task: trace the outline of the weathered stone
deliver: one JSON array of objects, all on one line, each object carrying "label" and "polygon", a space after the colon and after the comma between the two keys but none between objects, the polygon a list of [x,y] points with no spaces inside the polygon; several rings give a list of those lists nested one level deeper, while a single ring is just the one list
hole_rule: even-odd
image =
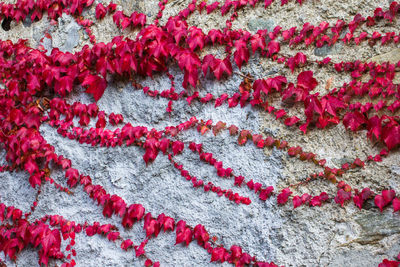
[{"label": "weathered stone", "polygon": [[39,43],[41,38],[43,38],[44,34],[44,30],[43,28],[39,26],[34,23],[32,26],[32,37],[36,43],[37,44]]},{"label": "weathered stone", "polygon": [[250,30],[255,32],[259,30],[266,29],[269,31],[271,31],[273,30],[275,26],[275,22],[273,20],[269,19],[257,18],[253,18],[255,19],[250,19],[247,24]]},{"label": "weathered stone", "polygon": [[341,166],[346,163],[350,163],[349,164],[353,162],[355,160],[347,157],[343,157],[343,158],[336,159],[332,159],[332,161],[340,167]]},{"label": "weathered stone", "polygon": [[267,76],[274,75],[278,73],[280,69],[279,67],[275,67],[271,68],[269,71],[268,70],[266,74]]},{"label": "weathered stone", "polygon": [[80,28],[81,28],[71,16],[64,14],[59,20],[60,27],[58,27],[56,31],[52,33],[53,47],[58,47],[61,51],[66,52],[72,52],[75,47],[78,46],[80,38],[79,32]]},{"label": "weathered stone", "polygon": [[22,22],[25,27],[30,27],[32,23],[32,21],[30,17],[28,15],[25,20],[22,21],[24,22]]},{"label": "weathered stone", "polygon": [[397,175],[400,175],[400,166],[392,166],[391,171],[393,173]]},{"label": "weathered stone", "polygon": [[276,137],[276,136],[278,132],[278,131],[277,129],[265,128],[264,127],[263,131],[266,135],[270,135],[274,137]]},{"label": "weathered stone", "polygon": [[361,226],[362,230],[359,237],[354,241],[363,245],[370,244],[374,244],[383,238],[391,235],[400,233],[400,220],[396,217],[391,214],[381,214],[376,210],[368,211],[362,210],[359,215],[355,216],[355,221]]},{"label": "weathered stone", "polygon": [[380,63],[387,62],[394,64],[400,61],[400,48],[397,48],[387,53],[372,57],[369,60],[368,58],[368,62],[376,62],[380,64]]},{"label": "weathered stone", "polygon": [[53,46],[52,39],[48,38],[44,38],[42,42],[42,44],[45,50],[47,50],[47,55],[50,55],[51,51],[53,48]]},{"label": "weathered stone", "polygon": [[321,257],[320,266],[339,267],[348,266],[357,267],[376,266],[382,261],[367,250],[342,249],[338,249],[333,258],[328,258],[323,255]]},{"label": "weathered stone", "polygon": [[324,46],[318,48],[318,47],[314,49],[314,55],[318,56],[323,57],[327,56],[332,50],[332,46],[329,46],[325,44],[326,45],[322,45]]},{"label": "weathered stone", "polygon": [[65,51],[69,51],[71,52],[79,43],[79,32],[80,27],[78,24],[74,23],[70,23],[65,27],[67,36],[66,40],[63,47],[61,48]]},{"label": "weathered stone", "polygon": [[344,46],[340,43],[337,43],[332,46],[329,46],[326,44],[321,47],[318,48],[318,47],[314,49],[314,55],[321,57],[325,57],[329,55],[335,55],[340,53],[343,47]]}]

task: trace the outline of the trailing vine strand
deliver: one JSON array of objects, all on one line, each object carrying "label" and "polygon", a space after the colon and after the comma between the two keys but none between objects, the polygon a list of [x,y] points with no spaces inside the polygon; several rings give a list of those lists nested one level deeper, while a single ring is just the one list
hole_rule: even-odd
[{"label": "trailing vine strand", "polygon": [[[369,31],[370,27],[381,23],[394,24],[398,19],[400,5],[394,0],[386,11],[378,6],[367,18],[357,13],[351,21],[338,20],[334,25],[324,21],[317,26],[306,22],[301,28],[284,29],[278,25],[271,31],[263,29],[253,34],[243,29],[235,30],[231,26],[244,8],[269,8],[274,0],[227,0],[223,2],[191,1],[187,7],[161,24],[168,0],[158,1],[159,10],[153,22],[143,13],[126,14],[114,3],[93,5],[93,0],[19,0],[14,4],[0,3],[0,15],[4,25],[23,22],[28,17],[34,22],[41,20],[45,13],[53,25],[62,14],[73,16],[76,22],[83,27],[91,42],[76,53],[62,52],[56,48],[46,54],[41,40],[37,48],[30,47],[26,39],[15,42],[0,40],[0,134],[1,150],[5,151],[5,165],[0,166],[0,173],[22,171],[29,174],[29,184],[38,191],[28,213],[16,207],[0,203],[0,251],[7,257],[14,261],[22,250],[31,247],[38,251],[40,265],[48,266],[50,260],[62,261],[64,267],[76,265],[75,234],[84,233],[88,236],[100,235],[119,246],[122,250],[135,252],[135,256],[143,258],[146,266],[161,266],[145,250],[149,240],[169,231],[176,234],[176,245],[187,246],[194,241],[209,253],[211,262],[227,262],[237,266],[252,265],[262,267],[278,266],[272,262],[263,262],[247,253],[238,245],[224,246],[201,224],[190,226],[185,220],[162,213],[153,216],[141,203],[128,203],[118,195],[111,195],[100,185],[94,184],[91,177],[74,168],[70,159],[55,153],[55,148],[46,141],[39,131],[42,125],[50,125],[63,137],[93,146],[112,147],[137,146],[142,150],[144,163],[151,164],[158,157],[166,157],[183,178],[192,183],[194,190],[211,191],[210,197],[225,196],[226,200],[238,204],[253,205],[251,199],[190,174],[175,156],[189,150],[198,155],[198,161],[213,166],[216,175],[222,179],[231,179],[234,187],[245,187],[257,195],[256,201],[276,201],[278,205],[287,205],[291,201],[294,209],[304,205],[312,207],[333,203],[343,206],[352,201],[360,210],[367,201],[374,202],[381,212],[391,205],[394,212],[400,211],[400,199],[391,187],[376,193],[369,188],[353,188],[341,178],[350,169],[371,167],[371,162],[379,162],[400,146],[400,85],[393,82],[400,64],[355,61],[333,62],[328,56],[322,60],[311,60],[302,52],[291,55],[280,52],[283,45],[291,48],[332,46],[337,42],[357,46],[365,42],[370,46],[396,44],[400,42],[400,33]],[[143,97],[164,98],[169,101],[165,109],[172,117],[175,102],[180,101],[189,105],[210,105],[216,108],[226,104],[230,108],[250,106],[257,111],[269,113],[287,127],[298,128],[300,135],[315,127],[322,129],[342,123],[350,131],[366,130],[366,137],[380,146],[382,151],[363,160],[358,158],[344,164],[339,168],[328,166],[327,160],[312,152],[307,152],[283,139],[256,133],[222,121],[203,120],[194,117],[177,125],[158,130],[126,122],[122,114],[108,113],[99,109],[97,102],[103,95],[111,78],[131,84],[134,89],[143,91]],[[277,149],[298,160],[310,162],[319,170],[281,190],[239,174],[235,167],[219,160],[200,143],[180,141],[180,133],[191,130],[198,135],[217,136],[226,130],[239,146],[249,143],[260,149]],[[53,184],[59,191],[72,195],[77,190],[83,190],[101,209],[104,217],[118,216],[122,227],[129,228],[142,221],[146,237],[139,245],[120,236],[120,226],[95,222],[76,223],[58,215],[47,215],[37,220],[29,220],[39,201],[44,183]],[[98,43],[91,29],[95,22],[83,17],[83,10],[93,10],[97,22],[110,15],[121,33],[135,30],[139,31],[134,39],[116,35],[110,43]],[[296,82],[284,76],[256,77],[241,72],[242,66],[248,63],[251,56],[258,56],[277,63],[297,77]],[[241,76],[242,82],[233,94],[215,95],[202,89],[200,80],[205,77],[222,80],[234,75]],[[332,89],[328,80],[325,94],[312,92],[319,84],[310,67],[326,68],[350,77],[350,81]],[[187,19],[197,12],[201,14],[216,12],[228,17],[224,28],[211,30],[207,33],[195,26],[188,27]],[[292,191],[317,179],[326,180],[337,188],[334,195],[326,193],[294,195]],[[171,87],[162,91],[141,85],[139,79],[161,73],[167,75]],[[79,86],[84,87],[94,100],[90,105],[76,101],[70,104],[70,94]],[[171,68],[177,65],[184,76],[181,91],[177,91]],[[211,54],[199,55],[211,46],[225,47],[224,59]],[[67,188],[56,182],[50,175],[57,168],[64,172]],[[289,103],[297,108],[297,115],[289,115],[290,109],[279,108],[281,103]],[[384,260],[379,266],[399,266],[400,262],[394,258]],[[280,0],[281,6],[287,4],[290,0]],[[306,1],[295,0],[300,6]],[[240,70],[234,72],[234,63]],[[44,38],[52,38],[47,32]]]}]

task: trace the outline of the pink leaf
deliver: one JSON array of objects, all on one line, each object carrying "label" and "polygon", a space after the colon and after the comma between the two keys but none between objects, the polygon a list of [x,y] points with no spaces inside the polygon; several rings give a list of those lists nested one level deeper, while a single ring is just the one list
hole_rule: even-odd
[{"label": "pink leaf", "polygon": [[102,3],[99,3],[96,7],[95,14],[96,12],[96,19],[99,19],[97,20],[104,18],[107,12],[106,8],[104,7]]},{"label": "pink leaf", "polygon": [[94,75],[87,75],[82,83],[82,86],[88,86],[86,92],[92,94],[96,102],[101,98],[107,86],[107,84],[106,80],[98,76]]},{"label": "pink leaf", "polygon": [[121,248],[126,251],[127,251],[127,249],[133,246],[133,242],[129,239],[125,240],[121,243]]},{"label": "pink leaf", "polygon": [[297,86],[300,87],[301,87],[309,91],[313,90],[318,84],[317,80],[313,77],[313,72],[311,71],[304,71],[300,73],[297,78]]},{"label": "pink leaf", "polygon": [[294,209],[298,207],[303,204],[302,199],[298,196],[294,196],[292,202],[293,200],[293,205]]},{"label": "pink leaf", "polygon": [[265,189],[261,189],[260,193],[259,198],[264,201],[268,199],[271,195],[273,190],[274,190],[273,186],[270,186]]},{"label": "pink leaf", "polygon": [[296,123],[300,120],[297,116],[291,116],[293,117],[286,118],[284,122],[286,124],[284,125],[290,126],[294,125]]},{"label": "pink leaf", "polygon": [[387,205],[395,198],[396,194],[394,190],[383,190],[382,193],[383,199],[384,197],[385,205]]},{"label": "pink leaf", "polygon": [[400,210],[400,199],[398,198],[394,198],[392,203],[394,212],[396,212]]},{"label": "pink leaf", "polygon": [[384,207],[385,207],[385,201],[383,197],[384,196],[378,195],[376,195],[374,201],[375,205],[380,209],[380,212],[382,212]]},{"label": "pink leaf", "polygon": [[277,196],[277,200],[278,204],[282,204],[281,205],[285,204],[288,200],[289,197],[292,193],[289,188],[284,188],[286,189],[283,189],[281,193]]}]

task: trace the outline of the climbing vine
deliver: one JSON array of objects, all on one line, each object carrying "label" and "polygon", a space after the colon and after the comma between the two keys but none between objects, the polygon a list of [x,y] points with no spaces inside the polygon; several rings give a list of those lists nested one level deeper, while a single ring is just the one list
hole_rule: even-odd
[{"label": "climbing vine", "polygon": [[[43,124],[51,126],[63,137],[96,147],[136,146],[141,149],[145,163],[149,165],[158,157],[166,157],[183,178],[212,197],[223,197],[239,205],[252,205],[252,200],[235,192],[235,187],[245,187],[257,196],[256,201],[276,201],[277,205],[293,205],[294,209],[302,205],[312,207],[333,203],[343,206],[352,202],[361,210],[366,201],[372,202],[382,211],[391,207],[395,213],[400,210],[400,199],[391,187],[377,193],[368,188],[353,188],[341,177],[351,169],[369,167],[370,162],[382,160],[400,145],[400,119],[397,114],[400,107],[400,85],[392,83],[400,64],[355,61],[333,62],[329,56],[320,61],[310,60],[302,51],[290,56],[281,52],[281,47],[288,46],[293,49],[300,45],[320,47],[339,43],[358,45],[365,42],[372,46],[400,42],[400,33],[390,32],[356,33],[356,29],[368,27],[381,23],[392,24],[397,21],[400,10],[400,4],[394,1],[387,10],[378,7],[366,18],[357,13],[351,21],[338,20],[334,25],[324,21],[317,25],[306,23],[300,28],[284,29],[278,25],[271,31],[263,29],[253,34],[243,29],[233,30],[232,24],[244,7],[269,8],[273,0],[245,0],[217,2],[193,1],[176,16],[169,17],[164,26],[159,23],[168,0],[159,1],[159,11],[154,21],[150,22],[145,14],[136,12],[126,14],[113,3],[95,5],[96,22],[83,17],[83,11],[94,5],[94,0],[19,0],[14,4],[0,3],[0,10],[3,29],[9,28],[12,21],[19,23],[28,17],[34,22],[42,19],[45,12],[53,25],[63,13],[73,16],[90,38],[91,46],[86,45],[76,53],[62,52],[57,48],[47,52],[41,44],[37,49],[30,47],[26,40],[0,42],[0,135],[1,149],[5,151],[5,162],[0,171],[10,173],[18,171],[29,173],[29,184],[38,191],[30,212],[24,213],[20,208],[0,203],[0,250],[13,261],[23,249],[31,246],[38,251],[39,263],[47,266],[50,260],[59,259],[63,261],[62,266],[75,266],[75,234],[83,232],[88,236],[99,235],[119,244],[121,248],[145,259],[145,266],[160,266],[159,262],[146,254],[146,243],[166,231],[176,232],[176,245],[187,246],[194,241],[209,253],[211,262],[228,262],[237,266],[252,265],[261,267],[278,266],[272,262],[263,262],[245,252],[239,245],[225,247],[212,237],[203,225],[190,225],[167,214],[150,214],[141,203],[128,203],[118,195],[111,195],[100,185],[94,184],[89,176],[73,167],[70,159],[56,153],[39,131]],[[272,114],[282,124],[302,134],[313,128],[322,129],[342,124],[351,132],[366,130],[366,138],[383,146],[380,153],[346,163],[339,168],[328,167],[326,159],[310,151],[306,151],[282,139],[251,131],[222,121],[202,120],[193,117],[186,121],[157,130],[125,122],[122,114],[108,114],[97,106],[107,87],[110,77],[131,84],[137,90],[143,91],[143,97],[164,98],[169,101],[164,111],[173,115],[175,102],[181,101],[190,106],[194,102],[217,107],[225,105],[229,108],[251,106],[254,110]],[[228,162],[219,161],[218,156],[204,150],[201,143],[180,141],[180,133],[194,128],[202,135],[215,136],[226,130],[239,146],[249,143],[260,149],[278,149],[299,160],[312,163],[320,170],[279,191],[271,185],[259,183],[238,174]],[[37,220],[30,220],[30,216],[35,209],[44,183],[48,183],[69,195],[75,190],[83,190],[99,207],[105,217],[118,216],[120,225],[101,225],[97,222],[76,223],[58,215],[47,215]],[[174,157],[185,150],[197,154],[199,160],[213,166],[218,177],[232,180],[232,188],[223,188],[194,176]],[[258,56],[280,64],[290,72],[298,71],[297,79],[292,81],[284,76],[254,78],[248,74],[234,72],[235,64],[239,70],[248,63],[251,56]],[[111,16],[116,26],[123,30],[140,30],[135,39],[117,35],[108,43],[98,43],[90,27],[107,16]],[[239,75],[244,79],[233,95],[205,93],[199,86],[200,77],[211,77],[219,81],[233,75]],[[310,68],[326,68],[350,77],[351,81],[332,89],[328,85],[326,94],[312,93],[319,83]],[[196,12],[209,14],[217,11],[222,15],[231,14],[222,29],[213,29],[207,32],[195,26],[189,27],[186,20]],[[322,178],[337,188],[335,196],[322,191],[319,195],[293,195],[292,189]],[[129,228],[143,220],[146,238],[139,244],[120,236],[119,227]],[[168,76],[171,87],[162,91],[140,84],[138,77],[151,77],[161,72]],[[70,103],[70,94],[81,85],[94,100],[92,104]],[[269,101],[270,97],[278,97],[282,103],[290,103],[301,113],[290,116],[289,111],[272,105]],[[182,92],[175,89],[175,77],[170,71],[172,66],[178,66],[184,76]],[[62,169],[68,186],[59,185],[50,177],[54,168]],[[212,54],[199,55],[212,45],[225,48],[224,59]],[[379,266],[399,266],[394,254],[392,259],[385,259]],[[61,248],[63,242],[68,242],[65,251]],[[290,0],[281,0],[279,4],[284,5]],[[108,125],[115,126],[115,130],[106,129]],[[361,80],[360,76],[369,76],[367,80]],[[302,5],[304,0],[296,0],[297,4]],[[91,121],[95,123],[95,127],[89,127]]]}]

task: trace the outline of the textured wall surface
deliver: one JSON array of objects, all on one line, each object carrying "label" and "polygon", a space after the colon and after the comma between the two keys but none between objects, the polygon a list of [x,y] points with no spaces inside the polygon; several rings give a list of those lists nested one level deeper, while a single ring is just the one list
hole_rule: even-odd
[{"label": "textured wall surface", "polygon": [[[278,206],[275,198],[263,202],[247,190],[235,187],[235,191],[252,199],[251,206],[239,205],[213,194],[194,189],[169,162],[167,156],[159,155],[155,161],[147,167],[142,158],[144,151],[137,147],[98,148],[64,138],[49,126],[42,126],[40,132],[58,153],[72,159],[72,166],[93,178],[93,182],[102,185],[111,194],[117,194],[130,203],[142,203],[147,210],[155,214],[164,213],[187,222],[191,225],[201,224],[226,247],[236,244],[259,259],[287,266],[375,266],[385,258],[393,258],[400,250],[400,216],[389,209],[380,214],[371,202],[366,209],[360,210],[353,205],[342,207],[330,202],[320,207],[301,207],[294,210],[292,205]],[[327,159],[327,166],[337,167],[356,158],[378,153],[382,147],[369,141],[364,131],[354,133],[346,130],[342,124],[324,130],[312,129],[305,136],[300,130],[287,127],[268,113],[248,106],[228,109],[226,105],[216,108],[211,104],[194,103],[189,106],[184,99],[177,102],[171,115],[165,111],[168,100],[145,97],[141,91],[134,90],[129,83],[125,84],[110,79],[108,88],[98,103],[100,110],[123,114],[125,122],[162,130],[165,126],[179,124],[193,116],[204,120],[223,121],[257,133],[268,134],[286,140],[293,146],[298,145]],[[239,174],[255,181],[281,189],[299,181],[318,168],[275,149],[258,150],[254,145],[237,146],[237,139],[225,132],[215,137],[211,134],[201,135],[194,129],[181,134],[180,139],[187,144],[191,141],[203,142],[205,151],[212,153]],[[355,14],[371,15],[377,6],[388,7],[391,1],[383,0],[328,0],[324,1],[310,0],[300,6],[293,1],[282,7],[276,2],[267,10],[261,5],[254,9],[242,9],[233,25],[234,29],[242,28],[254,33],[259,29],[273,29],[277,24],[287,29],[294,26],[300,27],[306,22],[318,25],[321,21],[335,22],[338,18],[349,22]],[[58,21],[58,25],[51,25],[45,18],[38,22],[11,23],[11,31],[0,30],[0,39],[7,40],[28,39],[29,45],[36,48],[41,44],[47,49],[58,48],[63,51],[78,51],[89,42],[87,35],[71,16],[64,14]],[[87,221],[120,225],[115,218],[104,218],[101,210],[78,185],[72,196],[62,193],[46,183],[39,198],[39,204],[31,219],[39,218],[46,214],[58,214],[80,223]],[[80,233],[75,248],[77,252],[76,261],[78,266],[143,266],[143,260],[135,258],[133,251],[124,252],[115,244],[100,236],[89,237]],[[356,46],[339,44],[331,48],[299,47],[295,49],[283,46],[281,52],[293,55],[300,50],[313,60],[328,56],[337,61],[358,59],[364,61],[398,61],[400,52],[397,44],[370,46],[366,43]],[[175,244],[174,233],[161,233],[159,238],[149,240],[146,252],[153,259],[159,260],[162,266],[214,266],[209,255],[193,241],[188,248]],[[400,191],[400,158],[398,152],[393,152],[381,162],[368,164],[365,168],[348,172],[343,178],[352,186],[359,188],[368,187],[377,191],[388,188]],[[27,212],[37,192],[29,185],[27,173],[0,173],[0,200],[8,205],[14,205]],[[214,168],[198,160],[191,151],[175,156],[192,174],[225,188],[232,188],[232,181],[219,179]],[[271,75],[284,75],[294,81],[298,71],[293,74],[279,64],[252,56],[249,62],[241,71],[259,79]],[[93,7],[84,12],[84,17],[95,21],[92,30],[98,42],[109,42],[115,35],[135,36],[138,32],[118,29],[108,15],[101,21],[95,20]],[[234,94],[243,78],[235,74],[229,78],[218,81],[211,78],[201,78],[202,92],[218,95],[223,93]],[[209,15],[196,13],[188,19],[189,25],[195,25],[205,32],[211,29],[224,27],[228,15],[221,17],[220,12]],[[118,8],[130,13],[136,10],[149,15],[148,22],[156,17],[158,0],[134,1],[117,0]],[[315,91],[324,92],[326,82],[333,77],[332,87],[339,86],[350,79],[326,69],[312,67],[319,84]],[[295,190],[295,194],[309,193],[315,195],[323,191],[334,194],[336,186],[325,180],[317,180]],[[21,252],[16,263],[6,259],[7,266],[36,266],[39,259],[34,248]],[[160,90],[169,88],[170,83],[166,74],[140,80],[143,85]],[[120,227],[121,236],[139,243],[145,238],[142,223],[127,230]],[[167,4],[161,24],[186,6],[188,1],[176,0]],[[90,103],[94,100],[79,87],[69,100]],[[400,32],[400,24],[397,22],[389,25],[379,24],[374,30]],[[176,66],[172,66],[171,72],[176,76],[177,92],[182,90],[183,74]],[[65,178],[55,171],[51,177],[66,187]],[[52,37],[41,40],[47,31]],[[216,49],[213,53],[220,55],[224,51]],[[4,153],[0,150],[1,160],[4,164]],[[49,265],[61,264],[53,261]],[[235,65],[234,73],[239,71]]]}]

